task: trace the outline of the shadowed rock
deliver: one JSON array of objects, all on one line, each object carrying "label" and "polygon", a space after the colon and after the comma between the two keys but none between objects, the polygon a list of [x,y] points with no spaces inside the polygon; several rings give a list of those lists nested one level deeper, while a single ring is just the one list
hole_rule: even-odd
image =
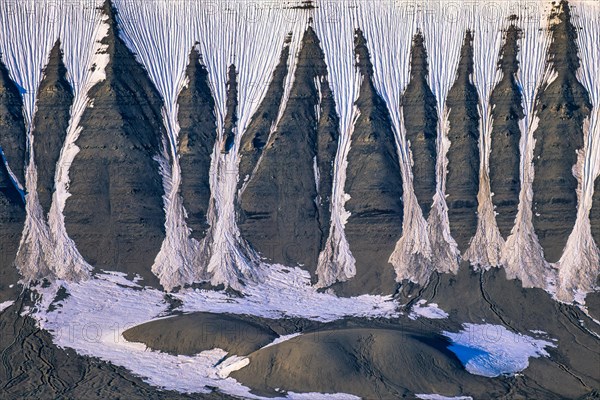
[{"label": "shadowed rock", "polygon": [[422,33],[418,32],[414,37],[411,53],[411,68],[410,79],[403,96],[402,105],[407,138],[410,142],[413,161],[413,187],[425,218],[427,219],[430,211],[436,189],[436,159],[437,151],[436,147],[438,115],[436,98],[432,92],[428,83],[428,57]]},{"label": "shadowed rock", "polygon": [[[265,257],[271,261],[289,265],[301,264],[314,275],[319,254],[329,232],[328,200],[331,192],[332,163],[337,145],[337,122],[331,93],[326,79],[327,71],[319,41],[313,29],[309,27],[305,32],[298,57],[294,80],[286,106],[279,124],[269,139],[258,166],[248,181],[246,188],[240,196],[240,218],[239,225],[243,236]],[[321,108],[321,120],[317,118],[317,107]]]},{"label": "shadowed rock", "polygon": [[239,180],[238,187],[240,189],[251,175],[257,164],[268,141],[273,126],[276,122],[281,105],[284,92],[285,81],[288,73],[288,65],[290,49],[289,44],[292,36],[287,36],[286,43],[281,53],[279,62],[273,73],[265,96],[251,120],[242,137],[240,148]]},{"label": "shadowed rock", "polygon": [[67,71],[62,59],[62,53],[60,47],[60,41],[57,41],[51,51],[48,64],[44,70],[44,77],[39,88],[36,106],[37,110],[34,119],[33,143],[34,155],[38,175],[37,190],[40,204],[45,214],[47,214],[52,203],[52,196],[55,189],[54,185],[56,168],[67,133],[70,117],[70,111],[73,101],[73,91],[66,77]]},{"label": "shadowed rock", "polygon": [[17,283],[20,277],[14,263],[18,249],[24,225],[25,217],[25,209],[23,199],[10,178],[1,155],[0,158],[0,303],[5,301],[14,300],[19,291]]},{"label": "shadowed rock", "polygon": [[345,207],[351,214],[345,228],[346,236],[350,249],[356,261],[356,276],[346,282],[334,285],[336,292],[345,295],[354,295],[366,293],[389,294],[395,292],[396,286],[394,268],[387,262],[402,234],[403,210],[403,188],[399,161],[392,124],[387,106],[375,88],[373,82],[373,69],[365,39],[361,31],[357,30],[355,36],[355,51],[357,59],[357,67],[364,78],[356,105],[361,113],[355,124],[351,139],[351,147],[349,151],[345,192],[351,196]]},{"label": "shadowed rock", "polygon": [[23,102],[19,88],[16,83],[10,79],[9,72],[3,62],[0,53],[0,147],[11,170],[21,185],[25,187],[25,175],[24,175],[26,160],[26,132],[25,123],[23,115]]},{"label": "shadowed rock", "polygon": [[512,24],[504,33],[505,43],[501,50],[498,68],[502,70],[503,75],[502,79],[492,91],[490,102],[492,109],[493,124],[489,172],[491,189],[494,194],[492,199],[496,212],[496,222],[502,236],[506,239],[510,234],[513,227],[518,210],[520,187],[520,149],[519,145],[521,134],[519,126],[519,121],[524,118],[520,88],[516,80],[516,76],[519,66],[517,55],[519,50],[518,41],[521,35],[521,30]]},{"label": "shadowed rock", "polygon": [[95,85],[88,94],[95,106],[86,108],[80,123],[82,131],[75,144],[81,149],[75,158],[69,172],[71,181],[69,190],[72,195],[67,201],[64,213],[67,231],[86,261],[98,269],[114,270],[141,275],[147,284],[158,285],[158,281],[151,271],[151,267],[164,239],[165,218],[162,197],[164,192],[158,164],[153,158],[161,153],[161,142],[166,134],[161,115],[162,99],[143,68],[119,36],[116,21],[116,12],[107,0],[102,10],[109,18],[110,30],[102,43],[108,46],[106,51],[110,57],[106,70],[106,79]]},{"label": "shadowed rock", "polygon": [[232,64],[229,68],[228,73],[227,89],[226,112],[224,123],[224,132],[223,134],[225,139],[223,143],[221,151],[223,154],[227,154],[233,146],[235,141],[235,131],[238,119],[237,113],[238,101],[238,87],[236,67]]},{"label": "shadowed rock", "polygon": [[544,250],[546,261],[555,262],[559,260],[575,222],[577,211],[577,181],[571,170],[577,161],[576,150],[583,148],[583,121],[589,115],[591,108],[588,93],[576,77],[576,72],[581,65],[578,57],[577,34],[576,29],[571,22],[570,8],[566,1],[562,1],[553,7],[550,17],[552,41],[548,51],[548,61],[557,75],[556,79],[550,84],[542,88],[537,99],[536,111],[540,119],[538,127],[534,134],[536,141],[534,156],[535,178],[533,184],[533,203],[534,211],[533,224],[537,235]]},{"label": "shadowed rock", "polygon": [[180,127],[178,151],[181,174],[180,192],[187,215],[187,226],[192,230],[191,236],[197,240],[203,239],[208,228],[207,216],[211,195],[209,174],[211,165],[211,158],[217,134],[217,127],[215,113],[215,103],[211,91],[207,68],[201,62],[201,56],[194,46],[189,57],[189,64],[186,70],[188,84],[181,92],[178,99],[178,119]]},{"label": "shadowed rock", "polygon": [[595,184],[593,198],[592,206],[590,214],[591,227],[592,235],[597,245],[600,247],[600,178],[597,178]]},{"label": "shadowed rock", "polygon": [[449,117],[450,127],[448,133],[451,144],[447,154],[448,162],[448,170],[446,184],[446,190],[449,219],[451,232],[458,245],[459,250],[465,251],[476,232],[480,166],[479,143],[479,123],[480,117],[478,109],[479,97],[471,78],[473,71],[473,35],[472,31],[467,31],[462,45],[456,80],[448,93],[447,106],[450,110]]}]

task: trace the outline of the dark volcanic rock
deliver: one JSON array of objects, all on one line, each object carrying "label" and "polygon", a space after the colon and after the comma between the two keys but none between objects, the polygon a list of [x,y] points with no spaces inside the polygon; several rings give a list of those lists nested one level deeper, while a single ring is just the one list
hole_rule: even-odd
[{"label": "dark volcanic rock", "polygon": [[186,75],[189,80],[188,85],[181,91],[178,101],[179,108],[178,117],[180,127],[178,151],[181,174],[180,192],[187,215],[187,225],[192,231],[191,236],[199,241],[203,238],[208,227],[207,214],[211,196],[209,173],[211,165],[211,158],[217,134],[216,118],[214,109],[215,103],[211,91],[207,68],[201,62],[201,57],[196,48],[191,50]]},{"label": "dark volcanic rock", "polygon": [[92,88],[89,94],[94,106],[86,109],[81,120],[82,131],[76,143],[81,150],[75,157],[69,173],[71,181],[69,190],[72,195],[67,201],[64,213],[67,231],[86,261],[98,269],[114,270],[141,275],[147,284],[158,285],[158,281],[151,271],[151,267],[164,239],[165,218],[162,197],[164,192],[158,164],[153,158],[161,153],[161,142],[166,134],[161,115],[162,99],[142,66],[136,62],[134,56],[119,37],[115,11],[107,0],[102,10],[109,16],[110,30],[103,43],[108,45],[109,63],[106,68],[106,79]]},{"label": "dark volcanic rock", "polygon": [[[14,263],[18,249],[24,225],[25,217],[25,209],[23,199],[10,178],[1,155],[0,158],[0,303],[6,301],[15,299],[19,291],[17,282],[20,278]],[[11,289],[10,285],[14,285]]]},{"label": "dark volcanic rock", "polygon": [[225,350],[231,355],[247,355],[270,343],[279,336],[274,331],[263,325],[242,316],[206,313],[195,313],[154,321],[139,325],[125,331],[123,335],[127,341],[144,343],[151,349],[175,354],[194,355],[204,351],[219,348]]},{"label": "dark volcanic rock", "polygon": [[446,184],[447,203],[451,233],[458,245],[459,250],[464,252],[467,248],[471,239],[476,234],[480,166],[479,143],[479,123],[480,117],[478,109],[479,97],[471,78],[473,71],[473,33],[467,30],[462,48],[456,80],[448,94],[447,101],[447,106],[450,110],[449,117],[450,128],[448,134],[451,144],[447,154],[448,162],[448,170]]},{"label": "dark volcanic rock", "polygon": [[73,93],[70,85],[66,78],[67,71],[62,59],[62,53],[60,47],[60,41],[57,40],[50,54],[48,63],[44,71],[44,77],[39,88],[36,106],[37,110],[34,119],[33,143],[34,155],[38,175],[37,190],[40,204],[46,215],[52,203],[52,197],[55,187],[54,188],[56,166],[66,137],[70,116],[70,111],[73,101]]},{"label": "dark volcanic rock", "polygon": [[11,80],[7,69],[3,62],[0,53],[0,147],[9,166],[21,185],[25,187],[25,179],[24,175],[26,160],[26,131],[23,113],[23,101],[18,86]]},{"label": "dark volcanic rock", "polygon": [[[269,139],[259,164],[240,197],[240,215],[239,226],[243,236],[265,257],[272,261],[289,265],[301,264],[314,275],[319,255],[329,232],[329,203],[333,170],[332,163],[337,145],[337,122],[331,93],[326,79],[327,71],[319,41],[313,29],[309,27],[304,35],[295,73],[294,81],[286,107],[278,126]],[[320,182],[316,182],[315,161],[319,172]],[[317,106],[321,107],[321,120],[317,119]],[[315,82],[320,80],[321,94]]]},{"label": "dark volcanic rock", "polygon": [[123,368],[104,361],[79,355],[74,350],[59,348],[53,344],[51,336],[45,331],[38,328],[34,319],[19,314],[23,311],[23,303],[21,299],[0,314],[0,399],[37,399],[41,400],[60,399],[95,399],[120,398],[135,400],[155,399],[159,400],[208,399],[231,399],[231,397],[219,393],[187,394],[157,389]]},{"label": "dark volcanic rock", "polygon": [[403,210],[403,188],[399,161],[392,124],[387,106],[374,87],[372,78],[373,70],[365,39],[361,31],[357,30],[355,37],[355,48],[359,69],[364,78],[356,104],[361,114],[355,124],[348,156],[347,178],[344,191],[351,196],[345,207],[351,214],[345,228],[346,236],[352,253],[356,261],[356,276],[348,281],[334,286],[337,292],[344,295],[355,295],[364,293],[391,294],[396,288],[394,267],[387,262],[402,234]]},{"label": "dark volcanic rock", "polygon": [[234,144],[235,140],[235,129],[237,125],[238,115],[237,117],[238,97],[238,87],[236,67],[232,64],[229,68],[228,73],[227,89],[226,112],[223,129],[224,129],[224,140],[222,148],[222,153],[226,154],[230,151]]},{"label": "dark volcanic rock", "polygon": [[557,75],[556,79],[549,85],[542,87],[537,100],[537,111],[540,121],[534,135],[536,142],[534,157],[535,178],[533,184],[534,228],[543,248],[546,260],[550,262],[558,261],[575,223],[577,211],[577,181],[571,170],[577,161],[576,150],[583,147],[583,121],[590,114],[591,106],[588,94],[582,84],[577,80],[576,73],[580,65],[576,40],[577,32],[571,21],[570,9],[566,1],[562,1],[552,9],[550,20],[554,21],[550,28],[552,43],[549,48],[548,59]]},{"label": "dark volcanic rock", "polygon": [[503,73],[502,79],[493,90],[490,99],[490,104],[492,108],[493,125],[491,143],[490,165],[489,169],[491,190],[494,194],[492,201],[495,206],[497,226],[505,239],[509,236],[513,227],[518,210],[520,187],[520,149],[519,145],[521,134],[519,126],[519,121],[524,118],[520,88],[516,80],[516,76],[519,66],[517,57],[519,49],[518,43],[521,33],[520,29],[512,24],[504,34],[505,42],[501,50],[498,67]]},{"label": "dark volcanic rock", "polygon": [[[290,49],[289,45],[285,45],[281,53],[280,59],[278,64],[273,72],[266,94],[252,118],[242,137],[240,146],[239,181],[238,188],[241,189],[256,167],[264,149],[267,144],[273,125],[276,121],[280,109],[284,91],[285,82],[288,72],[288,65]],[[285,42],[288,44],[292,37],[288,37]]]},{"label": "dark volcanic rock", "polygon": [[438,115],[436,98],[432,92],[428,83],[428,65],[427,52],[422,34],[418,32],[414,37],[411,53],[411,67],[410,80],[403,95],[402,105],[407,138],[410,142],[413,161],[413,185],[415,193],[423,212],[424,216],[427,220],[433,201],[433,197],[436,190],[436,167],[437,151],[436,147]]}]

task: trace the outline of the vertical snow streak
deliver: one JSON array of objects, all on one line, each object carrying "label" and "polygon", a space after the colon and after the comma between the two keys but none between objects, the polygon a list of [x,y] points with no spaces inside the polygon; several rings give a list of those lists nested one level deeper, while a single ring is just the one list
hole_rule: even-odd
[{"label": "vertical snow streak", "polygon": [[480,117],[479,130],[480,172],[478,202],[478,221],[477,232],[471,240],[471,245],[464,255],[472,264],[482,268],[487,268],[500,265],[501,252],[504,242],[496,223],[489,176],[489,158],[491,150],[491,136],[493,121],[490,100],[491,93],[502,77],[502,73],[497,66],[498,58],[502,44],[502,29],[508,20],[508,1],[501,4],[494,4],[494,7],[482,7],[474,18],[472,25],[474,31],[474,74],[473,79],[479,95],[479,109]]},{"label": "vertical snow streak", "polygon": [[390,262],[395,268],[398,281],[407,279],[424,285],[433,271],[432,254],[426,223],[414,192],[412,170],[413,162],[409,144],[406,136],[402,106],[402,94],[410,78],[410,53],[413,36],[416,32],[415,27],[415,13],[391,0],[390,2],[368,2],[363,4],[363,10],[360,14],[360,27],[364,32],[367,39],[374,68],[374,83],[377,90],[387,104],[394,128],[404,189],[404,215],[402,236],[390,258]]},{"label": "vertical snow streak", "polygon": [[548,264],[543,257],[543,251],[533,228],[533,192],[532,185],[534,177],[533,156],[535,141],[533,134],[537,128],[539,120],[535,112],[536,100],[539,88],[551,82],[555,77],[546,65],[546,55],[551,40],[547,26],[547,2],[542,0],[517,9],[520,26],[523,32],[518,55],[519,65],[517,80],[522,89],[524,117],[520,122],[521,138],[520,146],[521,152],[521,187],[519,207],[514,227],[504,246],[502,260],[508,279],[519,279],[524,287],[532,287],[545,288],[552,273]]},{"label": "vertical snow streak", "polygon": [[180,127],[178,121],[178,97],[186,82],[185,72],[189,57],[195,38],[182,17],[190,14],[186,3],[170,3],[166,1],[149,2],[143,1],[137,2],[116,0],[114,3],[118,11],[118,22],[121,29],[121,36],[129,48],[135,53],[138,60],[145,68],[164,101],[162,115],[168,138],[163,138],[163,154],[158,157],[165,191],[164,199],[166,237],[156,258],[152,270],[166,289],[170,290],[177,286],[201,280],[204,272],[202,266],[197,263],[201,245],[189,235],[189,230],[186,225],[182,198],[178,192],[181,181],[181,174],[178,157],[176,151]]},{"label": "vertical snow streak", "polygon": [[73,89],[74,97],[68,129],[58,163],[55,178],[55,192],[53,196],[53,202],[48,217],[48,221],[54,247],[54,257],[52,264],[54,275],[60,279],[82,279],[87,277],[91,268],[85,261],[76,248],[75,243],[68,237],[65,226],[63,211],[68,197],[69,168],[79,149],[75,144],[81,130],[79,123],[82,116],[90,101],[88,94],[89,90],[98,82],[105,78],[104,70],[108,60],[108,55],[98,54],[103,46],[100,42],[108,32],[108,24],[103,21],[97,7],[101,6],[101,1],[95,0],[93,2],[83,1],[79,4],[65,4],[61,12],[60,38],[63,46],[64,60],[68,73],[67,77]]},{"label": "vertical snow streak", "polygon": [[346,180],[347,156],[350,148],[351,136],[358,113],[355,103],[360,88],[361,78],[355,65],[353,38],[356,25],[355,13],[361,13],[360,9],[350,7],[355,2],[350,1],[330,2],[326,1],[318,2],[315,17],[315,30],[320,40],[328,70],[328,78],[334,95],[340,126],[338,146],[335,162],[331,210],[331,227],[324,250],[320,253],[317,269],[318,287],[326,287],[338,281],[344,282],[356,275],[355,260],[351,253],[345,236],[344,227],[350,215],[345,209],[344,206],[349,197],[344,190]]},{"label": "vertical snow streak", "polygon": [[432,1],[425,4],[426,10],[417,15],[417,28],[423,32],[429,55],[429,84],[437,100],[438,115],[437,164],[437,188],[428,222],[428,230],[436,271],[444,273],[456,273],[459,266],[460,254],[450,232],[448,209],[445,198],[447,168],[448,164],[447,154],[450,144],[447,133],[449,127],[448,118],[449,111],[446,106],[447,95],[454,81],[460,56],[460,51],[467,25],[464,6],[459,3],[447,3]]},{"label": "vertical snow streak", "polygon": [[[235,200],[237,185],[239,158],[238,153],[241,137],[267,90],[270,77],[279,60],[280,50],[289,31],[298,32],[297,26],[303,24],[303,12],[287,10],[284,4],[278,5],[266,0],[247,2],[241,0],[227,3],[193,3],[191,28],[198,38],[211,79],[216,106],[218,137],[213,156],[213,166],[211,170],[211,190],[215,199],[208,214],[211,226],[208,235],[212,240],[210,251],[211,256],[206,269],[213,285],[223,284],[236,288],[240,287],[239,281],[243,278],[255,280],[260,278],[260,271],[252,266],[258,263],[258,258],[248,247],[241,237],[235,219]],[[236,143],[228,154],[219,154],[223,139],[223,122],[225,117],[227,69],[232,64],[236,66],[239,87],[238,108],[238,121],[234,130]],[[296,48],[300,35],[296,33],[292,38],[292,50]]]},{"label": "vertical snow streak", "polygon": [[86,101],[81,100],[89,88],[85,83],[91,64],[86,63],[91,55],[93,37],[99,21],[94,5],[90,2],[61,4],[46,0],[38,1],[27,0],[17,3],[9,3],[0,10],[3,23],[0,45],[14,80],[20,85],[24,99],[24,112],[28,133],[29,161],[26,172],[27,205],[27,217],[17,261],[21,273],[26,280],[36,279],[53,274],[58,277],[73,279],[85,278],[88,274],[89,266],[85,263],[64,231],[60,204],[64,205],[67,196],[65,186],[60,177],[66,176],[69,164],[64,163],[64,148],[56,175],[56,191],[53,197],[53,205],[49,214],[49,225],[47,224],[37,198],[37,174],[32,147],[33,118],[38,89],[50,49],[58,38],[62,39],[65,64],[68,70],[68,78],[74,89],[76,98],[71,110],[72,117],[70,132],[77,127],[73,125],[73,116],[84,109]]},{"label": "vertical snow streak", "polygon": [[579,153],[578,162],[574,168],[574,173],[579,182],[578,189],[578,211],[576,223],[567,243],[564,253],[557,264],[558,270],[558,277],[556,291],[556,296],[559,300],[569,302],[575,300],[583,303],[585,294],[593,290],[600,270],[600,251],[592,236],[589,216],[592,205],[592,200],[595,179],[600,172],[600,42],[598,35],[600,28],[600,4],[582,1],[578,3],[574,1],[571,5],[574,25],[579,28],[578,35],[579,54],[581,61],[581,66],[577,73],[578,78],[588,91],[593,108],[589,118],[584,123],[584,149]]}]

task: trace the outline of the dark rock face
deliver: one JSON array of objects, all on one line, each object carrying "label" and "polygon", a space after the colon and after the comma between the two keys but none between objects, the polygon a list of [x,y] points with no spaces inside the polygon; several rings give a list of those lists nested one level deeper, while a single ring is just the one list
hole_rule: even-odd
[{"label": "dark rock face", "polygon": [[467,248],[471,239],[476,234],[480,166],[479,143],[479,123],[480,117],[478,109],[479,98],[476,88],[473,84],[471,78],[473,71],[473,35],[471,31],[467,31],[462,48],[456,80],[448,94],[447,101],[447,106],[450,110],[449,117],[450,128],[448,134],[451,144],[447,154],[448,162],[448,168],[446,188],[448,210],[451,233],[458,245],[458,249],[464,252]]},{"label": "dark rock face", "polygon": [[337,292],[344,295],[355,295],[361,293],[380,293],[389,294],[395,291],[396,287],[394,267],[387,262],[402,234],[403,210],[403,188],[399,161],[392,124],[387,106],[374,87],[372,78],[373,69],[363,33],[359,29],[355,36],[355,50],[358,61],[358,67],[364,78],[356,105],[359,109],[360,115],[355,124],[348,156],[347,178],[344,191],[351,196],[345,207],[351,214],[345,228],[346,236],[352,253],[356,261],[356,276],[348,281],[334,286]]},{"label": "dark rock face", "polygon": [[[0,146],[4,152],[4,158],[0,153],[0,303],[15,299],[19,291],[17,283],[20,277],[14,264],[24,226],[26,212],[23,198],[10,176],[5,164],[7,161],[16,163],[10,165],[14,173],[23,177],[24,157],[26,145],[24,118],[22,111],[22,100],[15,84],[10,79],[6,68],[0,58]],[[11,289],[10,285],[14,285]]]},{"label": "dark rock face", "polygon": [[162,197],[164,193],[158,163],[152,158],[161,153],[161,141],[166,134],[161,116],[163,101],[142,67],[119,37],[115,11],[107,1],[103,9],[109,18],[111,28],[103,43],[108,45],[109,63],[106,69],[106,79],[92,88],[89,95],[95,105],[84,112],[81,122],[82,131],[76,143],[80,150],[74,160],[69,173],[71,181],[69,190],[72,195],[67,201],[64,213],[67,232],[75,242],[79,251],[87,261],[98,269],[114,270],[141,275],[147,284],[158,285],[158,281],[150,269],[164,239],[165,218]]},{"label": "dark rock face", "polygon": [[[333,170],[332,163],[337,147],[337,124],[332,95],[326,79],[327,71],[319,41],[313,29],[309,27],[303,37],[293,84],[287,105],[277,128],[268,140],[260,163],[253,173],[240,197],[240,211],[239,226],[243,236],[265,257],[271,261],[290,265],[301,264],[314,275],[319,255],[329,232],[329,203]],[[321,120],[317,118],[317,106],[321,108]],[[316,84],[317,80],[321,82],[321,97]],[[318,170],[319,182],[316,182],[315,161]],[[259,141],[265,139],[261,134]]]},{"label": "dark rock face", "polygon": [[577,211],[577,181],[572,172],[572,168],[577,162],[576,150],[583,147],[583,121],[590,114],[591,106],[587,91],[577,79],[576,72],[580,65],[576,40],[577,32],[570,19],[570,10],[566,1],[562,1],[553,8],[550,19],[558,22],[550,27],[552,42],[549,49],[548,60],[557,74],[557,78],[549,85],[541,89],[537,102],[537,112],[540,119],[539,125],[534,135],[536,142],[534,153],[535,178],[533,184],[534,228],[543,248],[546,260],[550,262],[558,261],[575,223]]},{"label": "dark rock face", "polygon": [[0,147],[9,166],[21,185],[25,187],[25,178],[24,174],[26,161],[26,131],[23,113],[23,101],[18,87],[11,79],[8,71],[3,62],[0,53]]},{"label": "dark rock face", "polygon": [[597,245],[600,247],[600,178],[597,178],[595,184],[594,192],[593,197],[592,208],[590,214],[590,218],[592,235]]},{"label": "dark rock face", "polygon": [[[19,192],[10,178],[7,170],[4,164],[4,160],[0,156],[0,303],[6,301],[15,299],[19,291],[17,283],[20,278],[14,263],[19,246],[23,229],[26,214],[23,200]],[[11,289],[10,285],[14,285]]]},{"label": "dark rock face", "polygon": [[224,140],[222,149],[222,153],[226,154],[230,151],[234,144],[235,138],[235,129],[237,125],[238,89],[237,74],[235,65],[232,64],[229,68],[228,73],[227,89],[226,112],[224,123]]},{"label": "dark rock face", "polygon": [[181,170],[181,177],[180,192],[187,215],[187,225],[192,231],[191,236],[200,241],[204,236],[208,228],[207,213],[211,197],[209,174],[211,163],[211,158],[217,134],[217,127],[215,113],[215,103],[211,92],[207,68],[201,62],[201,56],[194,47],[191,52],[186,74],[189,80],[188,86],[181,91],[178,101],[179,108],[178,117],[180,127],[178,151]]},{"label": "dark rock face", "polygon": [[[265,97],[261,102],[256,112],[253,116],[241,140],[240,151],[239,176],[240,180],[237,188],[241,188],[246,181],[252,174],[269,139],[272,127],[276,120],[280,109],[284,91],[285,82],[288,72],[288,64],[290,51],[289,46],[285,46],[281,53],[279,62],[272,75]],[[286,42],[289,42],[289,36]]]},{"label": "dark rock face", "polygon": [[60,47],[60,41],[57,41],[50,54],[49,61],[44,71],[44,77],[40,85],[37,100],[37,109],[34,119],[34,140],[33,144],[35,161],[38,175],[37,190],[40,203],[46,215],[52,203],[52,197],[55,187],[54,187],[56,167],[66,136],[70,117],[70,111],[73,101],[73,93],[70,85],[66,78],[67,71],[62,59],[62,53]]},{"label": "dark rock face", "polygon": [[490,102],[492,108],[493,124],[490,160],[490,181],[491,189],[494,194],[492,200],[497,213],[496,220],[500,232],[505,239],[510,235],[518,210],[520,188],[520,149],[519,145],[521,134],[519,126],[519,121],[524,118],[520,88],[516,80],[516,76],[519,66],[517,57],[519,49],[518,41],[522,31],[512,24],[505,33],[505,43],[501,50],[498,66],[503,72],[503,78],[492,91]]},{"label": "dark rock face", "polygon": [[428,83],[428,57],[422,34],[420,32],[415,35],[411,52],[411,67],[410,80],[405,91],[402,104],[407,138],[409,139],[413,158],[413,187],[425,218],[427,219],[433,202],[433,197],[436,190],[436,167],[437,151],[436,147],[438,115],[436,99]]}]

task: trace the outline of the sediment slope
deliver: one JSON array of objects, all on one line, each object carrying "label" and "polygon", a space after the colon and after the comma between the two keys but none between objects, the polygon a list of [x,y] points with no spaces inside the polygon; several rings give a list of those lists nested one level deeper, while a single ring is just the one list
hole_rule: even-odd
[{"label": "sediment slope", "polygon": [[548,85],[542,88],[537,99],[537,111],[540,121],[537,129],[534,133],[536,144],[534,151],[534,159],[535,176],[533,184],[534,229],[544,250],[545,259],[550,262],[557,262],[560,258],[568,238],[572,231],[577,216],[577,182],[572,170],[577,161],[576,150],[583,148],[583,121],[589,115],[591,108],[588,93],[575,75],[581,64],[578,57],[577,32],[571,21],[570,7],[566,1],[562,1],[553,7],[550,17],[550,32],[553,39],[548,51],[548,62],[556,75],[555,79]]},{"label": "sediment slope", "polygon": [[178,99],[178,121],[180,126],[178,150],[181,176],[180,192],[187,215],[187,225],[191,230],[191,237],[199,241],[204,238],[208,227],[207,216],[211,195],[209,173],[211,165],[211,158],[217,134],[217,126],[215,112],[215,103],[211,92],[208,72],[196,47],[191,50],[189,58],[189,64],[186,70],[187,86],[182,89]]},{"label": "sediment slope", "polygon": [[491,149],[489,165],[490,184],[493,195],[492,200],[495,207],[497,225],[504,239],[509,236],[514,225],[518,210],[519,198],[521,188],[520,179],[520,144],[521,133],[518,122],[525,117],[522,102],[522,97],[516,77],[519,66],[518,56],[519,48],[518,41],[521,35],[521,30],[512,24],[504,33],[504,44],[501,50],[498,66],[503,75],[501,81],[496,85],[491,94],[490,103],[492,110],[493,125],[491,137]]},{"label": "sediment slope", "polygon": [[425,219],[427,219],[430,211],[436,189],[436,159],[437,151],[436,147],[438,116],[436,99],[428,83],[429,66],[423,35],[419,32],[414,36],[411,52],[411,66],[410,79],[402,99],[402,105],[407,138],[410,142],[413,162],[412,172],[414,190],[422,210]]},{"label": "sediment slope", "polygon": [[[314,275],[319,255],[329,232],[329,215],[322,215],[322,201],[329,198],[331,192],[332,168],[331,164],[337,147],[337,136],[332,136],[329,121],[334,110],[331,101],[326,78],[327,70],[319,40],[310,26],[304,33],[288,102],[276,130],[272,133],[265,148],[259,165],[249,179],[247,185],[240,197],[239,228],[244,238],[264,257],[270,261],[290,265],[302,265]],[[324,120],[323,107],[329,120]],[[244,174],[250,170],[246,166]]]},{"label": "sediment slope", "polygon": [[76,144],[80,149],[71,166],[69,192],[73,195],[67,199],[64,212],[67,231],[85,260],[97,269],[115,270],[142,276],[147,284],[158,285],[158,281],[151,271],[151,267],[164,239],[163,186],[158,163],[154,158],[161,154],[161,143],[166,134],[161,115],[163,101],[144,69],[119,37],[115,11],[107,1],[102,9],[109,19],[110,30],[102,42],[106,46],[110,60],[106,68],[106,78],[91,89],[89,94],[94,106],[86,109],[80,123],[82,130]]},{"label": "sediment slope", "polygon": [[373,69],[366,41],[361,31],[357,29],[355,37],[355,50],[358,67],[363,77],[359,96],[356,102],[360,114],[355,123],[349,152],[345,191],[350,197],[345,207],[351,214],[345,227],[346,236],[351,251],[356,261],[356,276],[348,281],[334,285],[336,292],[343,295],[355,295],[367,293],[394,293],[396,286],[394,268],[388,261],[402,233],[403,211],[403,187],[392,122],[385,102],[377,92],[373,83]]},{"label": "sediment slope", "polygon": [[67,133],[70,117],[70,110],[74,98],[72,89],[67,79],[67,70],[62,60],[61,42],[57,41],[51,51],[48,63],[44,70],[44,77],[41,82],[38,92],[34,119],[33,142],[34,155],[38,178],[37,185],[38,198],[45,215],[49,212],[55,187],[54,187],[56,167]]},{"label": "sediment slope", "polygon": [[448,162],[448,170],[446,184],[446,199],[451,232],[458,245],[459,250],[464,252],[467,248],[471,239],[476,233],[480,166],[479,143],[479,123],[480,117],[478,109],[479,98],[477,90],[472,81],[474,52],[473,47],[473,32],[467,30],[462,47],[456,79],[447,96],[447,106],[449,110],[449,127],[448,136],[451,144],[447,154]]}]

